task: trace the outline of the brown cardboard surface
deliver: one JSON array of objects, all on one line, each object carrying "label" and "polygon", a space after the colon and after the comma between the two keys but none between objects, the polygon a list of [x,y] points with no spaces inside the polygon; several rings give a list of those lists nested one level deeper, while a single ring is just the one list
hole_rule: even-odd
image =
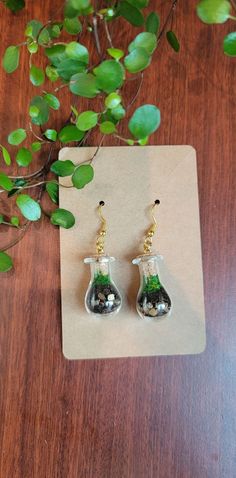
[{"label": "brown cardboard surface", "polygon": [[[66,230],[61,228],[60,235],[63,351],[66,358],[74,359],[187,354],[197,354],[205,349],[205,324],[201,248],[196,161],[196,151],[190,146],[149,146],[145,147],[103,147],[94,161],[95,179],[82,190],[60,188],[60,207],[71,210],[76,218],[76,226],[72,229]],[[139,268],[130,262],[142,251],[143,236],[150,224],[149,207],[157,197],[162,202],[156,210],[158,222],[158,231],[153,240],[153,251],[158,250],[165,259],[159,263],[161,280],[172,299],[173,309],[170,318],[159,320],[141,319],[135,309],[136,296],[139,285]],[[123,305],[119,314],[110,318],[98,318],[88,314],[84,306],[84,298],[90,278],[90,267],[83,263],[83,258],[95,253],[96,235],[99,225],[96,209],[99,200],[104,200],[106,204],[103,210],[107,220],[108,232],[105,244],[106,253],[116,257],[117,261],[112,265],[113,277],[123,296]],[[93,155],[95,148],[63,148],[60,152],[60,160],[69,159],[78,164],[88,159]],[[61,178],[61,183],[66,184],[70,183],[70,178]]]}]

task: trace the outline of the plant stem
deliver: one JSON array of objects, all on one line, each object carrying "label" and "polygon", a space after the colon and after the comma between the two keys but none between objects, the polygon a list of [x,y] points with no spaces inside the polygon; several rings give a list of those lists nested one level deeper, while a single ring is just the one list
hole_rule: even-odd
[{"label": "plant stem", "polygon": [[177,5],[178,1],[179,0],[173,0],[172,3],[171,7],[166,19],[162,28],[157,38],[157,42],[159,42],[165,32],[166,28],[173,13]]},{"label": "plant stem", "polygon": [[44,142],[45,142],[44,140],[35,133],[32,127],[31,123],[29,123],[29,128],[34,137],[39,140],[39,141],[43,143]]},{"label": "plant stem", "polygon": [[51,156],[53,148],[52,146],[50,149],[50,151],[47,160],[43,166],[35,172],[28,175],[22,176],[8,176],[9,178],[14,180],[15,179],[22,179],[29,180],[39,176],[43,175],[44,172],[47,172],[48,165],[50,164]]},{"label": "plant stem", "polygon": [[113,48],[113,44],[111,36],[107,22],[105,18],[104,19],[104,25],[106,34],[109,44],[110,47]]},{"label": "plant stem", "polygon": [[140,81],[136,92],[130,103],[128,104],[126,109],[128,110],[133,104],[136,100],[140,92],[142,85],[144,76],[143,72],[141,72],[140,77]]},{"label": "plant stem", "polygon": [[54,89],[54,92],[57,92],[61,89],[65,87],[68,87],[68,84],[66,83],[64,84],[63,84]]},{"label": "plant stem", "polygon": [[97,51],[99,56],[100,56],[101,58],[102,54],[100,43],[98,32],[97,23],[97,18],[95,13],[93,16],[93,30],[95,42]]},{"label": "plant stem", "polygon": [[232,7],[233,7],[236,12],[236,4],[235,0],[231,0]]},{"label": "plant stem", "polygon": [[101,139],[98,146],[97,147],[94,154],[93,155],[90,159],[89,162],[90,165],[98,154],[101,147],[104,139],[105,137],[105,136],[104,134],[101,138]]},{"label": "plant stem", "polygon": [[11,223],[6,221],[2,221],[0,224],[1,226],[1,224],[5,225],[19,229],[20,229],[20,227],[15,225]]},{"label": "plant stem", "polygon": [[5,246],[0,248],[0,251],[3,252],[11,248],[21,241],[26,233],[31,223],[32,222],[28,221],[22,226],[21,231],[22,231],[17,238],[12,241]]}]

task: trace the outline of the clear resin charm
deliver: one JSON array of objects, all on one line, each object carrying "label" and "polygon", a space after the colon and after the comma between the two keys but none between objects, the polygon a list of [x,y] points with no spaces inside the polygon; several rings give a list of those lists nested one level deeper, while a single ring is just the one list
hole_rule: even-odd
[{"label": "clear resin charm", "polygon": [[116,258],[106,255],[96,255],[84,259],[85,264],[90,264],[91,270],[91,278],[85,298],[85,305],[87,312],[101,316],[110,316],[116,314],[120,310],[122,302],[121,295],[111,277],[110,265]]},{"label": "clear resin charm", "polygon": [[169,296],[162,284],[159,277],[158,262],[161,258],[161,256],[157,254],[144,254],[135,258],[132,262],[139,266],[140,276],[140,286],[137,297],[136,305],[137,311],[142,318],[148,317],[151,318],[159,318],[167,316],[170,312],[171,308],[171,301]]}]

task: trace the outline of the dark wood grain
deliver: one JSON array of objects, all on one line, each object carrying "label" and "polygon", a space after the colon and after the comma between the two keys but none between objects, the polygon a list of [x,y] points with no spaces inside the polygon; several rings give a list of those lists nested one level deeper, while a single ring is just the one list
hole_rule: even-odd
[{"label": "dark wood grain", "polygon": [[[207,324],[207,349],[201,356],[146,358],[69,362],[62,357],[61,346],[59,250],[58,231],[50,226],[47,219],[32,227],[24,239],[12,252],[15,264],[15,271],[1,277],[0,352],[1,453],[0,478],[234,478],[236,474],[236,422],[235,418],[236,390],[236,349],[235,345],[236,323],[236,258],[235,249],[236,227],[236,139],[235,84],[236,62],[222,55],[222,41],[224,34],[234,28],[230,24],[208,27],[199,22],[194,12],[195,2],[180,2],[173,25],[181,40],[181,51],[179,55],[173,54],[163,40],[150,70],[145,74],[144,87],[138,102],[148,101],[159,105],[162,112],[162,126],[152,139],[152,144],[190,144],[197,148]],[[22,69],[10,77],[1,70],[1,94],[0,99],[1,141],[9,131],[25,124],[25,116],[30,95],[34,91],[29,85],[26,72],[27,59],[24,55]],[[60,4],[60,0],[27,2],[27,9],[16,17],[0,6],[0,17],[2,36],[1,55],[7,45],[21,41],[24,25],[29,18],[47,19]],[[131,28],[126,24],[123,30],[118,26],[116,32],[117,44],[123,45],[131,36]],[[69,99],[63,94],[63,114],[58,120],[58,126],[68,113]],[[1,234],[1,245],[8,240],[5,232]],[[164,5],[159,9],[163,18],[168,6]],[[151,1],[152,7],[158,6],[158,2]],[[105,144],[111,144],[110,138]]]}]

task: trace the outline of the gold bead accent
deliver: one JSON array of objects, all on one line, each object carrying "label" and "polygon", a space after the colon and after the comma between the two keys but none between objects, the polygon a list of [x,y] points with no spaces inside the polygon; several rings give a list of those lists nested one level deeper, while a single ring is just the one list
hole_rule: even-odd
[{"label": "gold bead accent", "polygon": [[98,208],[98,212],[100,217],[101,223],[101,227],[99,231],[98,230],[98,235],[96,243],[96,248],[97,254],[101,255],[104,254],[104,237],[105,237],[107,232],[106,229],[106,221],[102,214],[101,209],[104,205],[105,203],[102,201],[100,201]]},{"label": "gold bead accent", "polygon": [[155,202],[152,206],[151,210],[152,220],[153,218],[153,223],[147,232],[146,235],[143,246],[143,249],[145,254],[149,254],[151,252],[152,248],[153,237],[157,229],[157,222],[155,217],[154,216],[154,209],[157,203],[158,205],[159,203],[159,201],[155,201]]}]

